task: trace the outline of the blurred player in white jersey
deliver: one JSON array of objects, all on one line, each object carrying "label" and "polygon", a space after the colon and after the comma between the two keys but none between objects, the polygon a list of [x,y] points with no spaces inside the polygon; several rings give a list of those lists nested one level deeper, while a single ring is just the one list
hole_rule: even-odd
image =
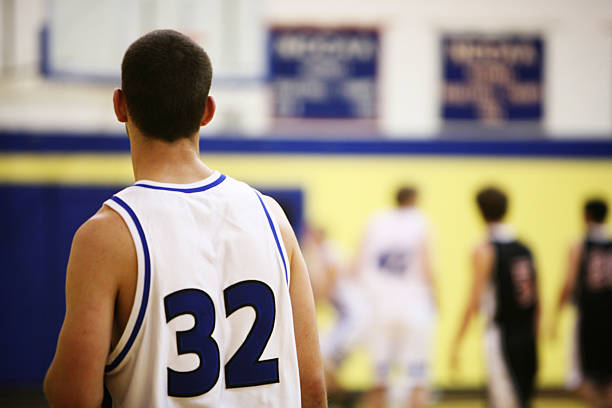
[{"label": "blurred player in white jersey", "polygon": [[127,49],[122,65],[122,89],[116,89],[113,98],[117,120],[126,124],[136,182],[106,201],[100,210],[80,227],[74,238],[67,271],[66,314],[53,363],[46,375],[44,389],[51,406],[176,407],[323,407],[327,406],[312,294],[306,268],[293,231],[279,205],[246,184],[208,168],[199,158],[199,128],[212,120],[216,103],[208,94],[213,74],[209,58],[201,47],[177,31],[158,30],[141,37]]},{"label": "blurred player in white jersey", "polygon": [[408,407],[420,407],[424,405],[429,381],[432,335],[435,322],[435,294],[429,254],[429,226],[425,215],[416,207],[417,193],[413,187],[402,187],[396,194],[397,208],[377,213],[369,222],[358,258],[358,267],[371,307],[372,318],[368,330],[371,335],[370,350],[375,368],[375,387],[367,397],[369,406],[382,407],[390,400]]},{"label": "blurred player in white jersey", "polygon": [[304,258],[308,267],[309,275],[313,292],[315,303],[323,303],[329,301],[335,281],[342,267],[341,255],[340,252],[334,243],[330,241],[324,229],[310,224],[305,229],[301,242],[301,247]]},{"label": "blurred player in white jersey", "polygon": [[327,388],[331,398],[333,392],[336,397],[344,392],[336,377],[337,370],[348,356],[363,339],[364,331],[367,327],[369,312],[368,305],[363,302],[364,296],[358,281],[352,272],[345,264],[343,254],[338,245],[328,238],[326,232],[322,229],[311,225],[307,229],[301,245],[309,273],[317,306],[331,305],[335,312],[335,318],[331,327],[321,332],[321,349],[325,364]]}]

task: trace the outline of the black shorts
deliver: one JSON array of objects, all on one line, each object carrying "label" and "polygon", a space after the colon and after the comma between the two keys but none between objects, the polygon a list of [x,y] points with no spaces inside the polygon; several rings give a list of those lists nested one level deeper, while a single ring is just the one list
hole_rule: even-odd
[{"label": "black shorts", "polygon": [[583,377],[587,380],[600,384],[607,384],[612,382],[612,328],[610,323],[604,320],[611,318],[607,314],[603,319],[598,316],[580,316],[578,323],[578,349],[580,361],[580,366]]},{"label": "black shorts", "polygon": [[534,392],[534,387],[537,370],[537,348],[535,336],[531,328],[507,326],[501,326],[500,331],[501,349],[508,373],[511,379],[514,390],[515,397],[521,408],[528,408]]}]

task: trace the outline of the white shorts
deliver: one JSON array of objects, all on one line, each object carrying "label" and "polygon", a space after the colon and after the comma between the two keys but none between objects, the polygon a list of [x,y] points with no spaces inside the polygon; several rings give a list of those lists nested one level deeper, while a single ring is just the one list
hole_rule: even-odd
[{"label": "white shorts", "polygon": [[[370,342],[370,351],[375,371],[375,380],[378,385],[388,385],[397,369],[402,385],[408,388],[429,386],[431,356],[432,352],[432,341],[435,317],[428,309],[426,313],[408,313],[403,315],[387,316],[375,314],[372,320]],[[420,311],[424,309],[411,303],[410,307]]]}]

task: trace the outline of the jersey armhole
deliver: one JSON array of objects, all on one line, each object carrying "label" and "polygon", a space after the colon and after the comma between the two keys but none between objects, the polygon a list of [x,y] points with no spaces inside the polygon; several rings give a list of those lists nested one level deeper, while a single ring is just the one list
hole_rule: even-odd
[{"label": "jersey armhole", "polygon": [[114,348],[110,351],[105,368],[105,373],[109,373],[115,370],[124,359],[136,339],[143,321],[147,306],[150,286],[150,256],[147,243],[142,226],[133,210],[122,200],[115,195],[111,198],[103,203],[121,216],[130,233],[136,249],[137,259],[137,283],[131,311],[125,328]]},{"label": "jersey armhole", "polygon": [[254,190],[266,216],[267,220],[275,241],[277,247],[285,277],[288,288],[290,284],[290,265],[283,239],[277,221],[274,216],[270,212],[267,207],[264,201],[260,192],[256,190]]}]

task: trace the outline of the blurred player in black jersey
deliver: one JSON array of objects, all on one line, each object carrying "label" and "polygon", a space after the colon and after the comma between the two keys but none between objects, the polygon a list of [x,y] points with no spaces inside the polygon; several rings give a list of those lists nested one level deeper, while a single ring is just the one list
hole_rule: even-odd
[{"label": "blurred player in black jersey", "polygon": [[497,188],[489,187],[478,192],[476,199],[480,211],[487,225],[488,238],[474,248],[473,259],[474,277],[470,297],[451,352],[451,364],[455,368],[460,344],[472,318],[481,307],[487,318],[484,346],[488,368],[488,394],[490,405],[495,408],[530,407],[537,367],[536,343],[539,309],[535,271],[531,250],[517,240],[510,227],[502,222],[506,213],[508,200],[505,194]]},{"label": "blurred player in black jersey", "polygon": [[602,199],[593,199],[586,202],[584,209],[584,217],[587,229],[586,236],[570,248],[567,276],[559,297],[557,318],[563,306],[571,300],[576,304],[578,313],[575,336],[574,355],[572,359],[571,376],[568,385],[576,390],[592,407],[612,407],[612,239],[604,224],[608,212],[607,204]]}]

